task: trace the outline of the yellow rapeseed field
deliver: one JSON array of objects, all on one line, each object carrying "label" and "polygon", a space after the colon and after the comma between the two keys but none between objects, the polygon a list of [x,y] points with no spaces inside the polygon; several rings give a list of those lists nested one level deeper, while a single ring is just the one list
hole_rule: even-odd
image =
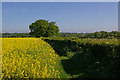
[{"label": "yellow rapeseed field", "polygon": [[66,77],[66,73],[64,71],[60,62],[59,56],[57,55],[51,46],[39,38],[2,38],[2,78],[64,78]]}]

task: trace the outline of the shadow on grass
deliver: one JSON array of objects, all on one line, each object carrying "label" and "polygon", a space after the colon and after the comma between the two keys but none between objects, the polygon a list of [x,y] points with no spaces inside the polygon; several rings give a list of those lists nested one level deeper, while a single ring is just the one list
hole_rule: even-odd
[{"label": "shadow on grass", "polygon": [[74,42],[69,41],[71,40],[53,40],[45,39],[44,41],[48,42],[53,48],[59,56],[66,56],[67,54],[67,52],[73,52],[77,51],[76,48],[77,50],[76,46],[73,46],[77,44]]}]

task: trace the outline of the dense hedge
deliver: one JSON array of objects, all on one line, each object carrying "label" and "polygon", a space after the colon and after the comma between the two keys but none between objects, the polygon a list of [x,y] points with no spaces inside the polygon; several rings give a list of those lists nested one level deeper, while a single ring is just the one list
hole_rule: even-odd
[{"label": "dense hedge", "polygon": [[70,40],[50,39],[43,39],[47,42],[52,45],[56,52],[61,56],[65,56],[69,58],[69,59],[62,60],[62,63],[67,73],[73,76],[75,75],[79,75],[76,77],[81,78],[119,78],[120,74],[120,63],[119,65],[120,59],[120,45],[118,44],[118,40],[114,39],[115,40],[109,40],[89,39]]}]

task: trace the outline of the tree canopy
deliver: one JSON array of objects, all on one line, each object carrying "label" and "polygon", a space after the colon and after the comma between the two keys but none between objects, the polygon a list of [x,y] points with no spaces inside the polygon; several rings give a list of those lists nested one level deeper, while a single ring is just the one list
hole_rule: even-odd
[{"label": "tree canopy", "polygon": [[49,22],[46,20],[41,19],[36,21],[34,22],[36,23],[32,23],[30,26],[29,24],[30,34],[31,35],[34,37],[45,37],[54,36],[58,35],[59,31],[59,28],[56,24],[56,22]]}]

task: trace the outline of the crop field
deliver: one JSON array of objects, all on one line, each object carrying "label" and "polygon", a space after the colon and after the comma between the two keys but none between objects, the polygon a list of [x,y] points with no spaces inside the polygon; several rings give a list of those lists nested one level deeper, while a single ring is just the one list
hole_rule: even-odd
[{"label": "crop field", "polygon": [[75,39],[69,38],[65,39],[61,37],[62,38],[48,38],[43,37],[41,38],[2,38],[2,77],[3,79],[8,78],[54,78],[68,78],[66,79],[73,78],[119,78],[120,74],[119,64],[120,60],[120,49],[119,40],[117,39],[92,39],[88,38],[84,39]]},{"label": "crop field", "polygon": [[2,78],[66,78],[67,76],[63,68],[59,57],[55,52],[51,46],[40,38],[2,38]]},{"label": "crop field", "polygon": [[0,48],[0,75],[0,79],[5,80],[28,80],[26,79],[35,80],[87,80],[91,79],[96,80],[104,80],[114,79],[112,80],[120,79],[120,22],[118,26],[118,21],[120,21],[120,18],[116,20],[116,19],[120,13],[120,2],[90,2],[70,2],[66,0],[66,2],[43,2],[14,2],[8,1],[10,2],[3,1],[1,6],[2,6],[2,20],[2,28],[0,34],[1,35],[0,42],[1,43]]}]

